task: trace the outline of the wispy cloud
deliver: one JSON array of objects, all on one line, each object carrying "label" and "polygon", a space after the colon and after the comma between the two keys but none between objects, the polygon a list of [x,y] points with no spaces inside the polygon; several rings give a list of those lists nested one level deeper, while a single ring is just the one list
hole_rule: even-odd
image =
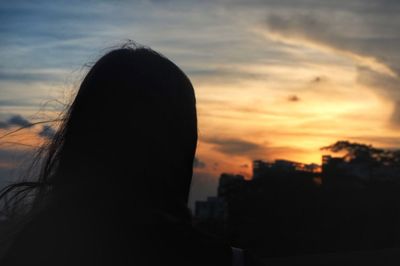
[{"label": "wispy cloud", "polygon": [[354,35],[350,35],[340,27],[340,17],[332,16],[325,16],[313,14],[293,13],[295,14],[281,15],[272,14],[268,16],[266,23],[268,30],[266,33],[270,38],[280,41],[287,42],[291,44],[310,46],[319,49],[335,52],[341,55],[349,57],[362,66],[368,67],[377,72],[388,75],[393,77],[397,76],[396,72],[378,58],[383,58],[383,50],[380,54],[376,54],[368,47],[379,39],[379,37],[366,39],[364,36],[357,36],[358,32],[354,32]]},{"label": "wispy cloud", "polygon": [[215,149],[220,152],[228,155],[235,156],[241,156],[245,155],[256,158],[257,156],[261,156],[264,150],[263,146],[253,142],[239,139],[227,138],[218,138],[208,137],[203,140],[208,143],[213,144]]},{"label": "wispy cloud", "polygon": [[25,127],[27,127],[31,125],[31,122],[24,118],[20,115],[13,115],[5,121],[0,121],[0,129],[7,129],[14,126]]},{"label": "wispy cloud", "polygon": [[50,139],[53,138],[56,132],[52,127],[48,125],[44,125],[43,127],[42,125],[42,128],[38,133],[39,136],[41,137]]}]

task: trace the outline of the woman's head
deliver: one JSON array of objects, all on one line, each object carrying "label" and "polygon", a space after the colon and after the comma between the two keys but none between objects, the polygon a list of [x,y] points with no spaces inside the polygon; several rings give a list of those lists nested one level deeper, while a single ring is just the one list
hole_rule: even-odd
[{"label": "woman's head", "polygon": [[39,181],[43,185],[50,185],[50,193],[55,201],[60,200],[64,203],[80,204],[85,202],[91,204],[129,204],[129,206],[159,208],[166,211],[172,210],[179,205],[184,206],[187,202],[192,173],[192,167],[197,141],[197,123],[194,90],[188,78],[174,63],[151,49],[125,47],[109,52],[97,61],[86,75],[72,104],[65,116],[64,122],[55,136],[50,146]]}]

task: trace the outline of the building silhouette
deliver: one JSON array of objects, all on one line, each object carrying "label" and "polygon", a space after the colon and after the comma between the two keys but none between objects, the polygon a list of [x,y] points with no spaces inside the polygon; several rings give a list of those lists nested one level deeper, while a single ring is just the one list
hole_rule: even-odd
[{"label": "building silhouette", "polygon": [[323,155],[321,165],[300,163],[286,160],[277,160],[273,162],[258,160],[253,161],[253,177],[249,181],[240,175],[228,174],[224,173],[220,175],[217,197],[197,202],[195,214],[201,222],[202,229],[221,235],[234,246],[246,248],[262,256],[283,256],[327,252],[342,252],[400,247],[400,176],[400,172],[396,165],[370,163],[374,161],[354,160]]},{"label": "building silhouette", "polygon": [[317,164],[306,164],[282,159],[278,159],[273,162],[269,162],[261,160],[253,160],[253,179],[261,178],[269,176],[283,175],[292,174],[296,174],[301,172],[306,173],[318,173],[321,171],[321,167]]},{"label": "building silhouette", "polygon": [[210,219],[211,220],[220,220],[224,218],[224,203],[221,197],[208,197],[206,201],[196,201],[195,204],[195,216],[199,219],[206,220]]}]

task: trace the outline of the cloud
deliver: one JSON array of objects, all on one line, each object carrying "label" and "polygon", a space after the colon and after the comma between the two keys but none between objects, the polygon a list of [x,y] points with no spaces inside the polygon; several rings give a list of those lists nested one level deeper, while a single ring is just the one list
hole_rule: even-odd
[{"label": "cloud", "polygon": [[56,132],[51,126],[45,125],[41,128],[43,129],[37,134],[40,136],[44,138],[48,138],[49,139],[53,138]]},{"label": "cloud", "polygon": [[[373,73],[377,91],[398,100],[392,81],[399,84],[398,80],[375,72],[386,67],[397,73],[399,65],[399,12],[400,1],[381,0],[377,1],[353,0],[322,1],[318,0],[251,0],[245,1],[229,1],[195,2],[195,9],[191,0],[177,5],[174,1],[158,10],[146,1],[119,1],[115,3],[102,2],[99,6],[92,1],[77,5],[64,0],[60,3],[52,1],[37,3],[14,1],[0,7],[0,15],[2,39],[0,53],[2,60],[0,70],[0,86],[8,90],[7,102],[0,102],[0,106],[10,105],[14,106],[13,102],[24,98],[24,105],[35,103],[34,99],[41,99],[47,92],[38,86],[34,87],[27,82],[56,80],[63,72],[46,71],[55,68],[70,71],[99,56],[101,49],[114,44],[112,40],[131,38],[149,45],[162,52],[179,65],[192,77],[196,77],[195,86],[200,80],[214,82],[220,77],[223,81],[243,79],[265,78],[269,70],[253,72],[249,65],[288,65],[301,68],[301,60],[310,54],[296,55],[289,45],[276,45],[257,36],[251,30],[261,21],[264,28],[286,40],[308,44],[353,56],[356,63],[363,64],[362,60],[366,60],[365,64],[376,71],[368,70]],[[236,91],[231,90],[231,86],[217,88],[213,91],[205,86],[198,86],[200,107],[205,98],[225,100],[238,108],[231,110],[245,114],[266,115],[258,125],[265,125],[266,118],[280,119],[282,113],[264,105],[238,103],[244,98],[236,99]],[[220,139],[212,145],[218,150],[227,154],[263,155],[264,151],[284,155],[288,148],[277,148],[263,147],[257,143],[232,138],[226,142]],[[259,99],[264,96],[250,86],[242,86],[240,92]],[[201,107],[215,118],[217,106],[205,105]],[[277,76],[270,75],[266,83],[266,89],[277,80]],[[297,92],[285,92],[286,86],[278,86],[284,98]],[[235,130],[238,124],[232,119],[227,130]],[[19,80],[22,85],[12,83],[17,89],[7,87],[10,82]],[[300,93],[301,100],[308,100],[313,97]],[[0,127],[9,127],[8,122],[0,122]],[[319,130],[313,135],[328,134]],[[229,110],[225,104],[217,108]],[[392,121],[397,121],[395,110]],[[236,121],[242,117],[232,116]],[[359,80],[367,81],[364,75]],[[325,59],[312,58],[320,62]],[[299,104],[289,103],[295,108]],[[185,4],[187,10],[181,12]],[[282,128],[272,128],[283,132]],[[165,24],[169,29],[166,35]],[[376,61],[368,62],[372,57]],[[290,73],[285,72],[291,80]],[[230,10],[222,10],[222,6]],[[207,161],[210,168],[212,163]],[[273,98],[273,94],[266,96]]]},{"label": "cloud", "polygon": [[232,138],[216,138],[213,137],[204,139],[204,141],[213,145],[214,145],[214,149],[218,151],[227,155],[236,156],[250,156],[251,158],[255,158],[262,155],[264,151],[263,146],[256,143],[244,140]]},{"label": "cloud", "polygon": [[319,76],[316,77],[310,82],[315,83],[321,83],[323,80],[323,78]]},{"label": "cloud", "polygon": [[332,10],[320,6],[317,10],[306,10],[307,4],[303,3],[302,8],[294,9],[289,8],[281,12],[273,11],[268,14],[265,21],[266,37],[292,45],[299,45],[322,50],[330,53],[334,53],[351,59],[357,67],[357,83],[364,85],[392,101],[395,106],[390,122],[395,125],[400,125],[398,101],[400,101],[400,33],[398,29],[400,25],[400,20],[392,11],[400,9],[400,1],[390,1],[368,2],[363,5],[358,1],[353,5],[341,3]]},{"label": "cloud", "polygon": [[194,158],[193,167],[196,168],[204,168],[206,167],[206,163],[202,161],[197,157]]},{"label": "cloud", "polygon": [[296,95],[292,95],[288,97],[288,100],[291,102],[296,102],[300,101],[300,98]]},{"label": "cloud", "polygon": [[204,68],[198,66],[194,69],[188,68],[186,72],[187,75],[194,78],[200,78],[210,80],[215,83],[219,81],[222,82],[236,82],[240,80],[249,80],[247,79],[256,80],[265,80],[269,77],[267,73],[257,73],[253,71],[244,69],[238,69],[233,66],[224,67],[220,66],[216,68],[212,68],[208,65],[204,66]]},{"label": "cloud", "polygon": [[[4,121],[0,121],[0,129],[8,130],[10,131],[5,133],[8,134],[12,133],[14,129],[11,128],[16,127],[17,132],[19,129],[26,128],[32,128],[36,123],[33,123],[19,114],[15,114],[17,115],[13,115],[6,120]],[[43,125],[39,131],[35,133],[40,137],[50,139],[55,135],[56,131],[49,125]],[[40,123],[40,121],[38,122],[37,123]]]},{"label": "cloud", "polygon": [[357,82],[362,85],[372,88],[381,95],[392,101],[393,101],[394,107],[392,114],[390,118],[390,122],[395,126],[400,126],[400,104],[399,106],[400,98],[400,79],[398,78],[387,76],[371,71],[370,69],[359,67],[358,69]]},{"label": "cloud", "polygon": [[9,117],[8,123],[11,125],[20,126],[25,127],[31,125],[31,124],[28,120],[24,118],[20,115],[15,115],[10,118]]},{"label": "cloud", "polygon": [[8,120],[4,121],[0,121],[0,129],[7,129],[14,126],[25,127],[29,127],[32,123],[28,120],[24,118],[20,115],[12,115]]},{"label": "cloud", "polygon": [[399,78],[392,77],[383,75],[370,70],[370,69],[363,67],[359,67],[357,70],[358,75],[357,76],[357,82],[361,84],[372,88],[388,98],[400,99],[400,82]]},{"label": "cloud", "polygon": [[68,73],[66,70],[62,69],[53,68],[47,69],[21,69],[23,68],[15,69],[5,69],[4,67],[0,67],[0,81],[4,81],[27,82],[31,82],[44,81],[46,82],[51,81],[53,82],[58,81],[62,81]]},{"label": "cloud", "polygon": [[[341,20],[349,19],[331,14],[317,13],[304,13],[277,14],[271,14],[267,17],[266,24],[268,30],[267,37],[292,44],[298,44],[329,51],[351,58],[357,65],[365,66],[377,72],[387,75],[395,77],[397,74],[391,62],[387,60],[387,54],[376,47],[383,49],[385,45],[377,42],[383,38],[378,36],[366,38],[360,35],[358,31],[362,30],[361,25],[347,25],[346,31],[342,30],[345,26]],[[400,40],[392,39],[391,40],[400,44]],[[352,31],[352,34],[347,33]]]},{"label": "cloud", "polygon": [[329,24],[324,20],[318,18],[313,15],[299,13],[301,14],[280,15],[274,14],[268,15],[266,22],[269,29],[271,31],[294,37],[306,37],[312,39],[322,40],[326,42],[330,43],[335,40],[334,38],[338,34],[333,34],[329,27]]},{"label": "cloud", "polygon": [[[201,140],[212,145],[213,145],[213,149],[219,152],[228,156],[239,156],[247,158],[250,160],[262,159],[265,160],[271,160],[293,156],[290,158],[295,158],[302,157],[302,155],[309,154],[310,150],[306,150],[298,147],[280,146],[274,146],[267,144],[261,144],[241,139],[235,138],[231,138],[209,137]],[[240,168],[245,168],[242,164]]]}]

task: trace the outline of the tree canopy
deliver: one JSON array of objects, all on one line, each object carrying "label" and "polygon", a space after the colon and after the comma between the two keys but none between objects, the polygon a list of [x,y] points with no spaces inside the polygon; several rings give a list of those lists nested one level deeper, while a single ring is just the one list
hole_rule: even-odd
[{"label": "tree canopy", "polygon": [[345,152],[344,159],[350,162],[359,161],[368,162],[380,165],[391,166],[400,166],[400,149],[388,149],[376,148],[371,145],[364,144],[352,142],[342,140],[328,146],[322,147],[321,150],[328,150],[335,153],[341,152]]}]

